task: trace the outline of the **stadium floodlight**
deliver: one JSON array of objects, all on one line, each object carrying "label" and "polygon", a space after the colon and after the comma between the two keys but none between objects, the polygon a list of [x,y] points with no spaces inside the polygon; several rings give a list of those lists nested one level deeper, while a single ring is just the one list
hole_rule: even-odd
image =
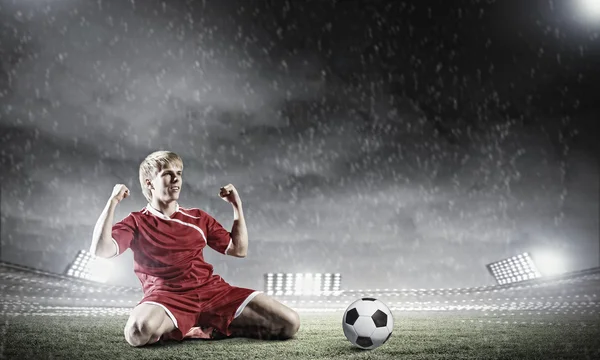
[{"label": "stadium floodlight", "polygon": [[106,283],[110,276],[110,266],[108,259],[101,258],[94,255],[85,250],[80,250],[72,263],[67,268],[65,272],[66,275],[102,283]]},{"label": "stadium floodlight", "polygon": [[486,265],[489,271],[496,280],[498,284],[502,285],[524,281],[538,278],[542,276],[528,253],[524,253],[519,255],[493,263]]},{"label": "stadium floodlight", "polygon": [[265,286],[265,290],[268,295],[322,295],[335,294],[340,291],[341,283],[341,274],[323,273],[269,273],[264,274]]}]

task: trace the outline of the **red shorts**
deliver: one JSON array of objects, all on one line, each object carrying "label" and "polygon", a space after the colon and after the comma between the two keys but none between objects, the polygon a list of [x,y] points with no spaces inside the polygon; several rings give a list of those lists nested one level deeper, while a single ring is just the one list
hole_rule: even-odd
[{"label": "red shorts", "polygon": [[229,326],[232,321],[241,314],[246,305],[260,292],[252,289],[237,287],[230,285],[219,277],[219,281],[214,281],[195,290],[182,293],[155,291],[145,296],[138,304],[149,303],[161,306],[172,320],[176,328],[171,332],[162,336],[163,339],[182,340],[192,327],[213,327],[223,334],[230,335]]}]

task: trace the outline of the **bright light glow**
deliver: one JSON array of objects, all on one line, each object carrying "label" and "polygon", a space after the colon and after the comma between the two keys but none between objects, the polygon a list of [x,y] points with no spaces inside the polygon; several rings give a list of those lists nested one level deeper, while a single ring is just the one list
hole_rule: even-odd
[{"label": "bright light glow", "polygon": [[547,276],[560,274],[565,272],[566,268],[564,260],[561,256],[553,252],[549,251],[546,251],[533,254],[533,257],[538,269],[542,275]]},{"label": "bright light glow", "polygon": [[91,280],[103,283],[107,282],[111,275],[111,267],[110,260],[98,257],[94,257],[89,263],[89,272],[88,279]]},{"label": "bright light glow", "polygon": [[589,19],[593,19],[600,20],[600,0],[579,0],[579,12],[585,17]]},{"label": "bright light glow", "polygon": [[596,15],[600,15],[600,0],[580,0],[581,3],[584,9],[585,10]]}]

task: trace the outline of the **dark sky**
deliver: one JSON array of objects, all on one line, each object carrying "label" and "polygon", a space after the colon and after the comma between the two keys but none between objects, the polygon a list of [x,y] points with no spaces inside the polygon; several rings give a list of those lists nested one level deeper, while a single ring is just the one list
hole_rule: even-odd
[{"label": "dark sky", "polygon": [[[80,249],[89,249],[93,227],[115,183],[126,183],[134,193],[116,210],[118,220],[146,205],[137,180],[139,163],[148,153],[162,148],[178,152],[184,159],[185,175],[181,206],[204,208],[228,228],[232,223],[232,208],[217,197],[219,187],[232,182],[241,193],[250,234],[249,254],[246,259],[228,258],[207,250],[206,255],[225,279],[237,285],[261,287],[264,272],[341,272],[345,288],[444,288],[493,284],[484,264],[527,251],[540,254],[550,251],[563,255],[565,271],[599,266],[598,133],[600,81],[600,28],[570,1],[234,1],[0,0],[0,87],[2,260],[61,272]],[[130,251],[114,262],[117,282],[136,285]]]}]

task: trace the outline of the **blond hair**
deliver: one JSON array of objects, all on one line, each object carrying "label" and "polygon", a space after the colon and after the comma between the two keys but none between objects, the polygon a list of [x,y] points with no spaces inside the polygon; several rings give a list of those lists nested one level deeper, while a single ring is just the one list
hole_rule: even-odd
[{"label": "blond hair", "polygon": [[170,166],[179,166],[183,169],[183,161],[180,156],[173,152],[167,151],[156,151],[147,156],[140,165],[139,170],[139,179],[143,194],[150,204],[152,197],[151,190],[146,185],[146,179],[152,180],[163,168]]}]

